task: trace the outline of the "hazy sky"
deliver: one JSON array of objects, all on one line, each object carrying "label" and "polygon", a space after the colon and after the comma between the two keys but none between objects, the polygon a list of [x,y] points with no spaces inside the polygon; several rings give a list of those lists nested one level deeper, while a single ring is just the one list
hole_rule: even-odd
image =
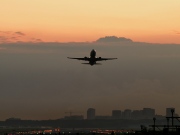
[{"label": "hazy sky", "polygon": [[[180,90],[180,71],[179,73],[180,66],[180,53],[179,55],[180,45],[162,44],[161,45],[155,44],[138,43],[130,42],[120,42],[122,41],[114,43],[110,42],[104,43],[19,43],[1,44],[0,49],[0,63],[1,67],[0,74],[0,88],[1,92],[0,97],[0,104],[1,108],[0,115],[0,119],[3,120],[10,117],[19,117],[23,119],[54,119],[63,117],[67,111],[71,111],[76,112],[73,114],[82,114],[86,117],[86,112],[89,107],[92,107],[96,109],[97,115],[111,115],[111,111],[114,109],[118,109],[123,110],[128,108],[133,110],[140,109],[140,110],[144,107],[148,107],[156,109],[156,114],[165,114],[166,107],[175,107],[177,113],[180,113],[180,102],[179,98]],[[67,59],[67,56],[74,57],[81,57],[88,56],[92,48],[97,49],[97,56],[106,57],[117,57],[117,60],[107,61],[101,62],[103,65],[96,66],[82,65],[83,61],[73,60]]]},{"label": "hazy sky", "polygon": [[[85,115],[88,108],[92,107],[96,109],[97,114],[110,115],[113,109],[141,109],[144,107],[150,107],[156,109],[156,114],[165,114],[165,107],[176,107],[176,112],[180,114],[180,103],[179,99],[180,91],[180,71],[179,73],[180,65],[180,24],[180,0],[76,0],[0,0],[0,105],[0,121],[10,117],[18,117],[24,119],[54,119],[63,117],[67,111],[72,111],[76,114],[81,114]],[[117,57],[117,60],[102,62],[102,66],[93,66],[83,65],[81,61],[67,59],[67,57],[81,57],[88,56],[92,49],[97,49],[97,56],[106,57]],[[135,42],[125,42],[120,40],[119,42],[95,42],[99,37],[113,36],[131,38]]]},{"label": "hazy sky", "polygon": [[26,41],[35,38],[45,41],[93,41],[100,37],[108,35],[123,36],[128,37],[136,41],[140,41],[160,43],[180,43],[180,1],[178,0],[74,0],[14,0],[1,0],[0,3],[1,20],[0,31],[20,31],[26,34],[27,37],[22,40]]}]

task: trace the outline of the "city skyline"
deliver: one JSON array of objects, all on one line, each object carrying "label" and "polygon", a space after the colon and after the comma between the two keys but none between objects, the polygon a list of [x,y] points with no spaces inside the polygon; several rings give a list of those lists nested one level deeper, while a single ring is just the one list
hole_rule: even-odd
[{"label": "city skyline", "polygon": [[[160,119],[167,117],[171,117],[172,115],[172,114],[171,110],[173,109],[174,116],[178,116],[179,115],[175,112],[175,108],[173,107],[169,107],[164,109],[164,113],[165,115],[156,113],[156,109],[152,108],[149,108],[145,107],[140,110],[138,109],[131,110],[133,109],[128,108],[123,110],[119,109],[115,109],[111,110],[111,114],[105,115],[98,114],[95,112],[99,109],[93,108],[88,108],[87,111],[85,115],[74,112],[73,111],[69,111],[69,115],[65,115],[64,118],[66,118],[70,119],[71,117],[74,118],[74,116],[83,116],[83,119],[90,119],[88,120],[97,119],[99,117],[101,119],[106,118],[104,119],[108,119],[106,117],[110,117],[112,119],[128,119],[132,118],[141,119],[143,118],[152,119],[155,117],[162,118]],[[75,113],[74,115],[72,114]],[[104,115],[105,117],[103,117]]]},{"label": "city skyline", "polygon": [[[135,109],[133,110],[129,108],[124,110],[118,109],[111,110],[111,114],[104,115],[98,114],[95,112],[99,109],[93,108],[88,108],[86,112],[86,114],[81,112],[82,113],[70,111],[67,112],[66,111],[64,116],[60,118],[55,118],[54,120],[58,119],[77,120],[86,119],[90,120],[101,119],[151,119],[155,118],[160,119],[165,119],[165,117],[171,117],[172,115],[172,108],[173,110],[173,114],[175,117],[180,116],[175,112],[175,108],[173,107],[171,107],[165,108],[165,115],[156,113],[156,109],[152,108],[148,108],[146,107],[139,110],[140,109]],[[11,117],[6,119],[7,120],[25,120],[20,118],[15,117]],[[46,119],[42,119],[40,120],[44,120]],[[52,120],[51,118],[48,119]],[[65,115],[68,114],[70,115]]]}]

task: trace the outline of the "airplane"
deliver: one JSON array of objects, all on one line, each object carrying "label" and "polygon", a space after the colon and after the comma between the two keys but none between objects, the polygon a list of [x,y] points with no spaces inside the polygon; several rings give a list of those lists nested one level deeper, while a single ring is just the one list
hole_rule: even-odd
[{"label": "airplane", "polygon": [[96,61],[101,61],[106,60],[104,61],[109,60],[113,60],[118,58],[106,58],[96,57],[96,50],[92,49],[92,51],[90,53],[90,57],[78,58],[68,57],[66,57],[70,59],[74,59],[87,61],[90,63],[81,63],[84,64],[88,64],[92,66],[95,65],[101,65],[101,63],[96,63]]}]

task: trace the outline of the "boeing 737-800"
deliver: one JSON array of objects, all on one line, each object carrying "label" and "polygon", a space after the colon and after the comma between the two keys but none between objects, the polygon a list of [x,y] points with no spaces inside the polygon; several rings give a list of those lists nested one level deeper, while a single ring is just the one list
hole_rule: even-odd
[{"label": "boeing 737-800", "polygon": [[66,57],[70,59],[74,59],[87,61],[90,63],[81,63],[84,64],[90,64],[92,66],[96,64],[100,64],[101,63],[96,63],[96,61],[110,60],[118,59],[116,58],[106,58],[96,57],[96,51],[93,49],[90,53],[90,57],[78,58]]}]

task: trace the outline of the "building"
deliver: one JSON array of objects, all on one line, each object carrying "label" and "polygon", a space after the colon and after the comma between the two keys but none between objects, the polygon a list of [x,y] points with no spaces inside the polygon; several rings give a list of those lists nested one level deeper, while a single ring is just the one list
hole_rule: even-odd
[{"label": "building", "polygon": [[155,109],[149,108],[143,108],[142,113],[144,119],[152,119],[155,115]]},{"label": "building", "polygon": [[110,116],[104,116],[98,115],[100,116],[96,116],[95,119],[98,120],[109,120],[113,118]]},{"label": "building", "polygon": [[123,113],[123,118],[126,119],[131,119],[131,115],[132,111],[129,109],[125,109]]},{"label": "building", "polygon": [[131,114],[131,118],[134,119],[142,119],[143,118],[142,115],[142,110],[133,110]]},{"label": "building", "polygon": [[93,108],[89,108],[87,111],[87,119],[95,119],[95,109]]},{"label": "building", "polygon": [[121,110],[112,110],[112,119],[120,119],[122,114]]},{"label": "building", "polygon": [[171,107],[173,108],[166,108],[166,117],[171,117],[172,115],[172,111],[170,110],[173,110],[174,115],[175,113],[175,108]]},{"label": "building", "polygon": [[157,115],[156,113],[155,118],[158,119],[165,119],[165,116],[161,115]]}]

